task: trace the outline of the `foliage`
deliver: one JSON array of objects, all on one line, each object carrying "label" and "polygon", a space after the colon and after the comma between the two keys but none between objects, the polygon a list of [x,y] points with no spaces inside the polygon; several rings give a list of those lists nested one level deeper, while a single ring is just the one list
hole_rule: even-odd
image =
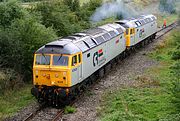
[{"label": "foliage", "polygon": [[59,37],[60,36],[66,36],[72,33],[74,33],[81,30],[82,29],[80,25],[76,15],[75,13],[70,11],[69,7],[62,2],[57,0],[54,0],[50,2],[43,2],[38,4],[36,8],[36,11],[41,13],[42,17],[42,22],[46,27],[50,27],[52,26],[56,31]]},{"label": "foliage", "polygon": [[11,69],[5,68],[7,69],[2,69],[4,70],[0,71],[0,93],[1,91],[0,95],[2,96],[6,91],[11,91],[15,89],[19,89],[18,88],[23,86],[24,84],[24,83],[20,75],[15,71]]},{"label": "foliage", "polygon": [[91,27],[91,25],[89,22],[89,18],[93,13],[98,5],[99,7],[101,3],[101,1],[100,0],[96,1],[97,0],[92,0],[89,2],[80,7],[79,2],[79,0],[64,0],[63,2],[58,0],[54,0],[50,2],[44,2],[40,3],[36,6],[35,11],[40,13],[42,16],[42,22],[46,27],[50,27],[52,26],[59,36],[66,36],[73,33],[78,32],[80,31]]},{"label": "foliage", "polygon": [[79,10],[80,8],[80,4],[79,0],[63,0],[63,3],[68,6],[71,11],[75,11],[74,12]]},{"label": "foliage", "polygon": [[173,76],[174,76],[174,80],[173,85],[174,86],[172,90],[173,94],[174,97],[172,101],[176,107],[179,112],[180,110],[180,35],[178,34],[173,37],[175,38],[173,38],[176,43],[176,47],[177,46],[173,53],[172,54],[172,59],[176,60],[175,64],[171,67]]},{"label": "foliage", "polygon": [[175,8],[175,4],[176,0],[160,0],[159,8],[161,12],[164,12],[171,13],[171,14],[176,12]]},{"label": "foliage", "polygon": [[180,72],[179,74],[180,70],[180,61],[178,62],[174,65],[172,69],[173,69],[173,71],[175,78],[173,82],[173,87],[172,91],[173,93],[173,97],[172,101],[175,106],[178,112],[179,111],[180,113]]},{"label": "foliage", "polygon": [[6,2],[0,3],[0,14],[1,12],[0,17],[0,26],[5,27],[3,28],[10,26],[11,22],[15,19],[19,19],[25,17],[27,11],[24,10],[20,7],[18,2],[12,1],[14,2]]},{"label": "foliage", "polygon": [[174,39],[176,43],[176,49],[173,53],[172,55],[172,59],[176,60],[180,60],[180,35],[178,34],[176,35],[174,35]]},{"label": "foliage", "polygon": [[29,81],[31,78],[32,65],[33,57],[33,51],[37,50],[39,47],[51,40],[52,41],[56,36],[54,32],[51,28],[47,28],[38,21],[37,22],[36,17],[35,17],[29,13],[28,12],[28,11],[24,9],[16,2],[8,2],[0,5],[0,10],[1,8],[0,15],[1,15],[0,19],[1,23],[0,34],[0,50],[1,48],[0,54],[1,58],[0,59],[0,67],[7,68],[11,68],[15,70],[18,73],[22,75],[23,80]]},{"label": "foliage", "polygon": [[160,121],[179,121],[180,119],[180,113],[178,114],[171,114],[167,116],[166,117],[159,120]]},{"label": "foliage", "polygon": [[89,18],[96,8],[98,6],[101,4],[101,1],[92,0],[88,3],[85,4],[81,7],[79,4],[79,0],[70,0],[72,4],[68,3],[65,3],[61,0],[55,0],[51,1],[38,2],[36,7],[26,9],[21,6],[19,2],[14,1],[4,2],[0,3],[0,50],[1,48],[0,54],[1,58],[0,59],[0,68],[10,68],[19,74],[20,74],[22,79],[28,81],[31,79],[32,71],[33,52],[46,43],[53,40],[57,38],[56,34],[61,37],[62,36],[66,36],[72,33],[79,32],[80,30],[89,28],[91,25],[89,22]]},{"label": "foliage", "polygon": [[77,111],[76,110],[75,108],[70,106],[66,106],[65,109],[65,114],[73,113]]}]

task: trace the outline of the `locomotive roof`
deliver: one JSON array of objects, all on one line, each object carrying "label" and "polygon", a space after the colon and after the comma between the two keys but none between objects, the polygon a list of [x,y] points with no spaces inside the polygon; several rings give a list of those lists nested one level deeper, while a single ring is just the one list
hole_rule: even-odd
[{"label": "locomotive roof", "polygon": [[155,16],[151,15],[145,15],[143,16],[138,17],[140,18],[128,20],[118,21],[115,23],[108,24],[94,28],[78,33],[76,33],[70,36],[59,39],[55,41],[49,43],[43,46],[38,50],[37,49],[36,53],[40,53],[59,54],[74,54],[78,52],[84,52],[89,50],[111,39],[125,32],[125,28],[130,27],[134,27],[138,24],[136,24],[137,20],[142,25],[143,20],[145,22],[152,21],[156,19]]},{"label": "locomotive roof", "polygon": [[141,26],[145,24],[156,20],[157,19],[154,15],[148,14],[150,15],[142,15],[135,18],[133,18],[125,20],[116,21],[116,23],[117,23],[121,25],[126,28],[131,28]]},{"label": "locomotive roof", "polygon": [[44,53],[53,54],[74,54],[81,51],[80,50],[80,49],[71,42],[70,41],[60,40],[56,40],[58,41],[54,41],[47,44],[42,47],[38,50],[35,52],[38,54]]},{"label": "locomotive roof", "polygon": [[86,30],[86,31],[79,33],[74,34],[70,36],[59,39],[55,41],[49,43],[45,45],[35,52],[38,54],[42,53],[57,54],[74,54],[78,52],[84,52],[89,50],[94,47],[99,45],[123,33],[125,30],[123,27],[115,23],[111,24],[108,24],[98,27]]}]

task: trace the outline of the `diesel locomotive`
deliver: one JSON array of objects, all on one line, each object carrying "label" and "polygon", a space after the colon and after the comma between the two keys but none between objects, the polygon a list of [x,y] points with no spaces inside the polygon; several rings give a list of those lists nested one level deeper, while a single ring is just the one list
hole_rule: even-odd
[{"label": "diesel locomotive", "polygon": [[109,72],[112,64],[117,60],[122,58],[129,52],[138,46],[142,46],[151,41],[155,38],[157,30],[157,18],[153,15],[142,15],[135,18],[128,19],[118,21],[94,28],[78,33],[72,35],[67,37],[61,38],[57,40],[46,44],[36,51],[34,55],[33,72],[33,84],[34,86],[31,91],[33,95],[37,98],[39,102],[48,102],[54,105],[60,105],[68,98],[72,96],[77,95],[80,90],[84,87],[92,82],[94,78],[99,77],[103,77],[104,74]]}]

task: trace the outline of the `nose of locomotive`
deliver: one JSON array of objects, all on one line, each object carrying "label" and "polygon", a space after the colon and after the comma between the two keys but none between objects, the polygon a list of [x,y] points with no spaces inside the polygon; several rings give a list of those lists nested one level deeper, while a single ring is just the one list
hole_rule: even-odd
[{"label": "nose of locomotive", "polygon": [[35,85],[39,85],[52,86],[67,87],[68,87],[69,84],[68,71],[69,73],[68,69],[58,70],[54,70],[50,69],[52,70],[38,69],[34,69],[33,73],[34,72],[33,76],[34,84]]}]

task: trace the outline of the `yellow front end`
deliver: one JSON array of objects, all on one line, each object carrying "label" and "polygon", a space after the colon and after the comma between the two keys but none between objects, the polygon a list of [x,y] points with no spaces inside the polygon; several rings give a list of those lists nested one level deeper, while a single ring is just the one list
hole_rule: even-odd
[{"label": "yellow front end", "polygon": [[43,86],[50,86],[67,87],[71,87],[71,72],[70,57],[69,55],[48,54],[42,55],[44,54],[35,54],[34,60],[33,71],[33,83],[34,85]]}]

